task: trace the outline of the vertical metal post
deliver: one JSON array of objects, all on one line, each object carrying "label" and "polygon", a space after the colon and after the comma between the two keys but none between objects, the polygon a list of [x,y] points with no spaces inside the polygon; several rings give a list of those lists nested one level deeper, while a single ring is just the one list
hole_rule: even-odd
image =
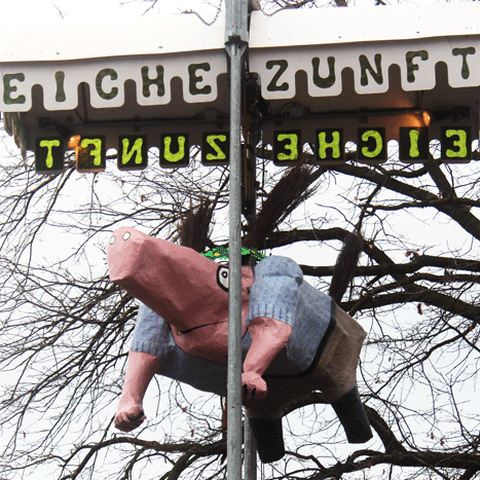
[{"label": "vertical metal post", "polygon": [[230,100],[230,170],[229,189],[230,193],[229,216],[229,337],[228,345],[227,422],[227,480],[242,480],[242,404],[241,379],[242,366],[241,360],[241,95],[242,73],[242,57],[248,43],[248,29],[247,25],[248,5],[247,0],[226,0],[226,18],[225,41],[226,49],[230,57],[230,87],[231,91]]},{"label": "vertical metal post", "polygon": [[244,452],[245,450],[244,459],[244,480],[256,480],[256,475],[257,455],[254,440],[253,434],[249,420],[246,417],[245,421],[244,432]]},{"label": "vertical metal post", "polygon": [[[256,217],[256,193],[255,189],[256,171],[256,148],[258,141],[258,132],[253,131],[255,118],[254,117],[256,97],[256,79],[251,78],[247,78],[243,91],[245,92],[245,97],[242,101],[248,111],[253,112],[249,115],[244,116],[246,123],[244,127],[247,131],[244,135],[247,146],[245,151],[246,157],[243,164],[245,169],[242,173],[245,191],[244,196],[248,204],[242,206],[242,211],[246,213],[246,219],[251,225]],[[257,468],[257,456],[256,447],[250,422],[248,418],[245,418],[244,425],[244,480],[256,480]],[[246,246],[251,247],[251,245]]]}]

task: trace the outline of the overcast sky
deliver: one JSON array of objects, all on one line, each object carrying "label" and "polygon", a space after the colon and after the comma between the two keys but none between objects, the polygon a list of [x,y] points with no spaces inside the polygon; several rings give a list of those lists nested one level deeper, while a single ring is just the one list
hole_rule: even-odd
[{"label": "overcast sky", "polygon": [[[70,20],[74,18],[87,18],[93,15],[100,15],[105,18],[116,18],[136,14],[140,15],[153,5],[153,0],[30,0],[2,0],[1,5],[2,20],[0,20],[0,27],[2,21],[14,19],[18,21],[29,19],[50,18],[59,18],[63,17]],[[153,10],[155,14],[179,13],[183,10],[194,8],[202,13],[214,12],[214,5],[220,4],[222,0],[157,0]],[[351,5],[373,5],[375,0],[351,0]],[[437,0],[401,0],[401,3],[433,3]],[[399,0],[384,0],[391,5],[396,4]]]},{"label": "overcast sky", "polygon": [[[136,14],[140,15],[152,6],[153,2],[148,0],[144,1],[138,0],[24,0],[8,1],[2,0],[1,7],[2,19],[15,19],[20,22],[27,19],[51,18],[59,18],[63,17],[70,20],[100,15],[105,18],[116,18]],[[158,0],[154,8],[155,14],[179,13],[183,10],[196,6],[201,10],[206,8],[206,2],[202,0]]]}]

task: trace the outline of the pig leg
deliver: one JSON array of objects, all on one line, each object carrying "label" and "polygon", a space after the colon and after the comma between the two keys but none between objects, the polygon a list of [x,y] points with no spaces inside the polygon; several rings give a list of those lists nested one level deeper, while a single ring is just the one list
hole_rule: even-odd
[{"label": "pig leg", "polygon": [[124,385],[115,417],[115,427],[121,431],[128,432],[138,427],[145,419],[143,408],[143,399],[146,391],[151,380],[158,369],[158,358],[151,354],[140,352],[130,351],[128,359]]}]

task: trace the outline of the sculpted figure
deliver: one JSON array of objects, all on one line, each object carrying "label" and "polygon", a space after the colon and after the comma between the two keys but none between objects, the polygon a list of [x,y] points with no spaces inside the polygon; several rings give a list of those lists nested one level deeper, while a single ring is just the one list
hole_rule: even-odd
[{"label": "sculpted figure", "polygon": [[[363,329],[328,296],[316,290],[304,280],[300,267],[290,258],[271,256],[263,259],[255,266],[242,266],[242,326],[244,403],[252,426],[260,458],[264,463],[278,460],[284,453],[281,419],[285,406],[290,402],[319,389],[335,410],[350,443],[363,443],[372,437],[371,430],[357,390],[356,371],[361,346],[365,336]],[[124,385],[115,420],[116,427],[123,431],[129,431],[139,426],[145,418],[142,403],[145,392],[153,375],[160,374],[189,384],[198,389],[225,396],[227,377],[226,365],[228,341],[228,267],[217,263],[189,248],[151,237],[131,228],[123,227],[112,233],[107,255],[110,278],[142,302],[140,307],[128,361]]]}]

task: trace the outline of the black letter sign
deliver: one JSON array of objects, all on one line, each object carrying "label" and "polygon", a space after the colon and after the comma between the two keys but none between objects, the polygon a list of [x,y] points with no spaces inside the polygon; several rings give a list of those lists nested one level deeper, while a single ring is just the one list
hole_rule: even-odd
[{"label": "black letter sign", "polygon": [[62,172],[64,168],[64,147],[62,138],[36,138],[35,159],[35,169],[37,173],[48,174],[57,174]]},{"label": "black letter sign", "polygon": [[202,162],[205,165],[225,165],[229,163],[229,132],[218,132],[214,133],[203,133]]},{"label": "black letter sign", "polygon": [[407,163],[412,162],[423,162],[429,160],[429,150],[428,127],[401,127],[399,137],[399,146],[400,160]]}]

